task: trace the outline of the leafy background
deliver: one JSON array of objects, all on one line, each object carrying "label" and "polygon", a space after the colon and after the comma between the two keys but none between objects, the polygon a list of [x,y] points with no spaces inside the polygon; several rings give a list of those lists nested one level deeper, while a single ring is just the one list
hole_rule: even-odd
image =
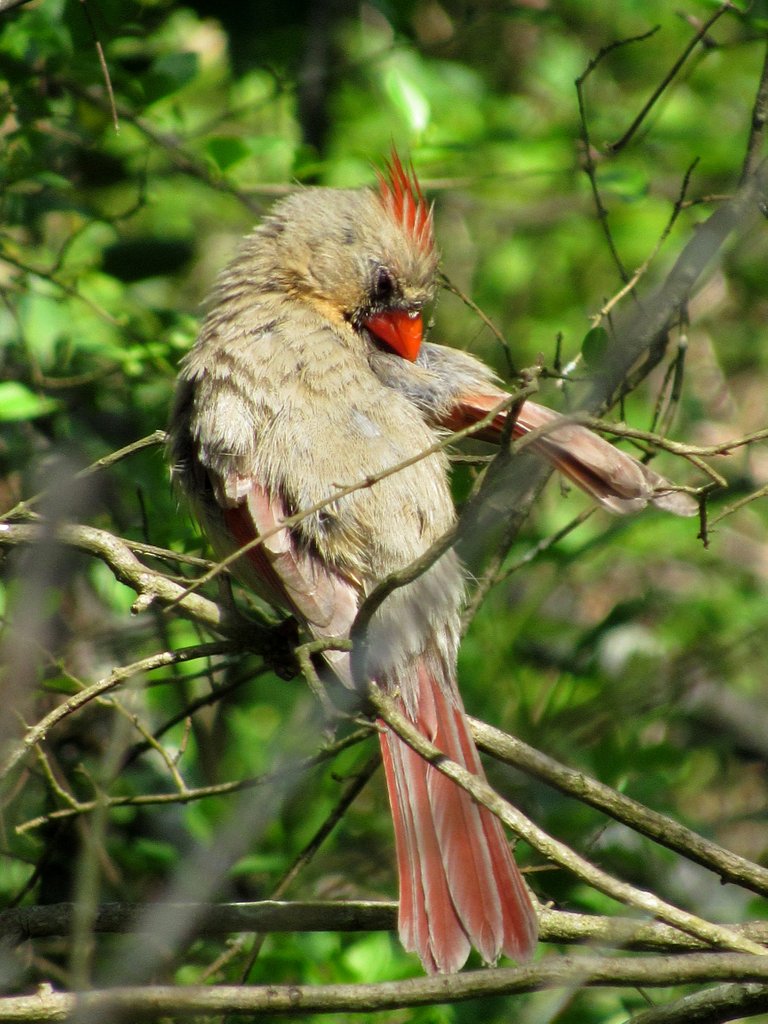
[{"label": "leafy background", "polygon": [[[176,4],[158,0],[39,0],[0,13],[0,503],[7,508],[47,487],[44,511],[179,553],[207,554],[193,524],[171,495],[161,447],[149,447],[72,487],[72,472],[165,426],[178,361],[194,339],[201,302],[240,238],[272,200],[296,184],[366,185],[393,143],[411,157],[436,207],[437,231],[448,281],[494,321],[506,347],[460,296],[445,288],[434,311],[433,339],[475,351],[508,380],[516,367],[568,365],[578,357],[596,313],[624,284],[596,213],[587,174],[575,81],[604,46],[659,30],[609,51],[582,85],[598,188],[621,265],[630,276],[658,245],[695,159],[679,214],[639,287],[649,292],[702,221],[739,183],[766,46],[766,4],[726,13],[698,45],[626,147],[610,151],[716,5],[689,0],[679,12],[664,2],[395,0],[388,3]],[[469,711],[760,863],[766,862],[766,502],[752,500],[723,518],[703,546],[694,521],[673,521],[656,512],[620,521],[597,513],[532,558],[528,555],[588,506],[552,480],[469,627],[460,657],[460,681]],[[50,818],[69,802],[173,791],[175,770],[190,788],[255,776],[319,740],[316,710],[301,681],[278,678],[255,656],[238,655],[137,676],[131,687],[66,719],[10,779],[2,816],[0,895],[7,906],[58,902],[86,892],[99,900],[150,901],[197,850],[211,850],[236,805],[233,796]],[[123,664],[206,639],[197,625],[152,609],[132,618],[133,595],[100,561],[42,546],[8,555],[2,591],[9,740],[78,688]],[[660,424],[675,438],[708,445],[765,428],[767,248],[764,224],[754,224],[731,242],[690,307],[690,327],[672,335],[668,358],[616,413],[641,430]],[[765,916],[765,904],[570,799],[497,767],[490,776],[535,821],[608,869],[706,917],[733,922]],[[359,982],[417,976],[419,966],[386,934],[269,935],[251,966],[251,936],[217,969],[224,941],[202,937],[172,955],[158,952],[157,978],[176,981]],[[245,844],[215,893],[219,898],[267,898],[373,750],[370,739],[282,790],[256,841]],[[378,775],[285,894],[289,898],[392,898],[396,891],[388,812]],[[638,990],[582,990],[407,1011],[413,1021],[621,1021],[647,1004]],[[49,979],[59,987],[111,977],[118,940],[102,937],[93,945],[54,938],[28,946],[1,966],[9,992]],[[765,443],[753,443],[716,462],[729,483],[709,503],[712,516],[760,490],[768,474]],[[567,909],[615,913],[612,902],[546,865],[529,876],[540,898]],[[702,473],[664,453],[653,464],[681,483],[703,484]],[[548,404],[567,405],[569,391],[545,376],[541,389]],[[667,369],[685,355],[680,397],[671,401]],[[457,498],[465,494],[477,467],[458,467]],[[520,848],[522,863],[541,868],[537,857]],[[115,94],[110,103],[99,47]],[[218,699],[187,712],[214,689]]]}]

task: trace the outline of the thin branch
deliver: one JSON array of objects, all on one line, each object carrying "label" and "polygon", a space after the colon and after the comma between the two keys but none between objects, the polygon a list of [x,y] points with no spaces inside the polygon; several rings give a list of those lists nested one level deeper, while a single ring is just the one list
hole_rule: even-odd
[{"label": "thin branch", "polygon": [[91,32],[107,93],[114,130],[117,135],[120,130],[115,98],[110,75],[103,48],[96,29],[88,4],[88,0],[80,0],[81,5]]},{"label": "thin branch", "polygon": [[48,757],[41,746],[37,745],[35,750],[38,763],[45,779],[51,791],[63,802],[76,813],[80,813],[81,805],[76,798],[58,779],[51,765]]},{"label": "thin branch", "polygon": [[[110,468],[121,461],[147,448],[163,445],[167,439],[167,433],[162,430],[157,430],[109,454],[98,459],[83,469],[74,474],[74,480],[86,479],[95,474]],[[49,494],[48,490],[43,490],[18,504],[0,516],[0,522],[28,515],[33,507]]]},{"label": "thin branch", "polygon": [[745,497],[738,500],[729,505],[715,516],[710,518],[708,523],[709,527],[732,515],[742,508],[756,500],[763,497],[768,496],[768,484],[756,490]]},{"label": "thin branch", "polygon": [[711,28],[726,12],[736,10],[732,3],[726,1],[700,27],[681,54],[656,88],[622,137],[614,143],[608,144],[607,148],[609,152],[615,155],[629,143],[653,107],[670,84],[698,44],[708,33]]},{"label": "thin branch", "polygon": [[[214,797],[220,797],[259,787],[267,787],[279,782],[285,774],[285,768],[280,771],[201,787],[189,788],[181,792],[127,795],[105,797],[91,801],[79,801],[76,806],[60,808],[17,825],[15,831],[22,834],[54,821],[59,821],[95,811],[102,802],[109,808],[180,805]],[[304,772],[335,757],[344,750],[360,742],[369,736],[371,729],[360,729],[337,741],[324,747],[317,754],[303,760],[292,769],[298,772]]]},{"label": "thin branch", "polygon": [[[139,596],[134,605],[134,612],[145,611],[155,600],[166,606],[178,607],[183,614],[227,637],[236,640],[257,653],[265,653],[269,647],[269,630],[267,625],[241,617],[233,608],[223,608],[214,602],[195,593],[188,593],[186,588],[171,580],[162,573],[148,568],[133,553],[128,543],[108,531],[81,525],[62,525],[55,529],[55,539],[59,542],[96,557],[106,563],[117,580],[134,590]],[[36,525],[0,523],[0,547],[38,543],[42,535],[42,528]]]},{"label": "thin branch", "polygon": [[721,206],[702,224],[684,247],[661,287],[616,326],[615,334],[619,342],[608,350],[603,364],[594,379],[585,407],[592,409],[605,407],[625,382],[631,370],[643,356],[647,357],[641,370],[645,375],[661,357],[664,348],[657,345],[658,355],[653,357],[654,344],[664,336],[677,313],[689,299],[698,280],[729,237],[738,228],[744,230],[758,214],[765,201],[766,167],[762,165],[732,199]]},{"label": "thin branch", "polygon": [[737,438],[729,439],[710,445],[697,445],[673,441],[654,432],[645,431],[619,423],[615,424],[604,420],[582,416],[578,421],[594,429],[619,436],[643,441],[653,446],[658,447],[685,458],[702,458],[728,455],[738,448],[746,446],[768,439],[768,426]]},{"label": "thin branch", "polygon": [[15,744],[0,767],[0,780],[6,777],[16,766],[29,750],[42,741],[50,730],[60,721],[80,708],[137,675],[152,671],[172,665],[227,652],[233,648],[230,641],[218,641],[153,655],[131,664],[114,670],[107,676],[66,700],[50,712],[35,725],[27,730],[23,738]]},{"label": "thin branch", "polygon": [[[724,488],[728,485],[726,479],[710,465],[702,460],[707,458],[722,457],[729,455],[738,449],[768,439],[768,428],[763,428],[738,438],[723,441],[716,444],[703,446],[673,441],[653,431],[645,431],[622,424],[611,425],[608,421],[583,417],[580,421],[592,429],[617,436],[644,442],[654,448],[662,449],[685,459],[708,476],[715,487]],[[764,487],[735,503],[709,523],[715,522],[762,496],[767,491]],[[678,487],[679,490],[698,495],[704,493],[702,488]],[[711,485],[707,485],[706,490],[711,490]]]},{"label": "thin branch", "polygon": [[[181,722],[190,720],[194,713],[202,708],[210,706],[224,699],[230,694],[247,683],[254,681],[269,670],[267,665],[260,669],[253,669],[249,666],[247,671],[228,682],[220,685],[215,685],[211,682],[212,687],[209,691],[192,700],[154,729],[152,734],[157,741],[168,731]],[[130,749],[123,763],[124,768],[148,749],[148,743],[138,743]],[[210,670],[206,668],[200,673],[206,677],[210,677]],[[225,667],[223,660],[219,667]],[[188,681],[192,680],[193,676],[188,676]]]},{"label": "thin branch", "polygon": [[596,166],[588,124],[584,94],[584,85],[586,81],[602,60],[615,49],[638,42],[645,41],[656,33],[661,27],[657,25],[645,33],[624,39],[615,41],[599,50],[598,54],[590,60],[586,68],[575,81],[579,114],[580,133],[582,137],[584,170],[588,177],[598,220],[605,236],[612,257],[622,281],[626,283],[629,277],[617,250],[608,221],[608,212],[603,203],[598,184]]},{"label": "thin branch", "polygon": [[[378,751],[371,756],[363,767],[354,775],[325,819],[273,888],[271,896],[273,900],[277,900],[285,894],[296,879],[317,854],[325,841],[372,778],[381,763],[381,757]],[[256,937],[253,947],[250,951],[248,963],[242,975],[242,983],[246,983],[266,937],[266,931],[261,931]],[[220,964],[227,955],[226,953],[219,960]]]},{"label": "thin branch", "polygon": [[[176,786],[176,795],[183,796],[191,791],[183,777],[174,758],[166,749],[152,734],[150,730],[141,720],[139,715],[125,707],[122,702],[113,696],[110,701],[115,708],[141,735],[147,748],[154,750],[165,764]],[[110,806],[108,797],[102,794],[96,804]]]},{"label": "thin branch", "polygon": [[0,262],[4,262],[18,270],[47,282],[67,296],[78,300],[90,309],[94,314],[112,327],[118,328],[125,334],[129,334],[129,328],[106,309],[80,291],[77,287],[66,282],[57,277],[53,271],[26,263],[11,254],[6,248],[1,248],[0,253]]},{"label": "thin branch", "polygon": [[454,284],[444,272],[440,272],[439,276],[443,286],[461,300],[485,325],[491,332],[500,344],[505,355],[508,373],[511,378],[517,373],[508,340],[485,312],[465,293]]},{"label": "thin branch", "polygon": [[597,507],[593,505],[585,509],[558,530],[540,540],[526,551],[510,565],[504,566],[502,560],[495,574],[485,576],[473,593],[462,620],[462,624],[465,628],[491,588],[504,581],[554,546],[594,515]]},{"label": "thin branch", "polygon": [[768,122],[768,42],[767,40],[759,84],[752,112],[749,135],[741,175],[740,184],[744,184],[756,171],[760,161],[762,147]]},{"label": "thin branch", "polygon": [[658,254],[663,244],[669,236],[683,208],[691,176],[700,159],[696,156],[684,174],[679,193],[666,224],[649,254],[640,266],[625,283],[621,289],[609,300],[605,302],[597,314],[593,314],[590,318],[593,327],[599,325],[602,321],[625,296],[634,290]]},{"label": "thin branch", "polygon": [[658,393],[652,416],[650,429],[666,436],[671,429],[673,419],[682,395],[684,373],[688,348],[687,324],[681,324],[682,330],[678,333],[677,344],[677,351],[665,369],[664,377]]},{"label": "thin branch", "polygon": [[[209,166],[186,151],[182,146],[178,138],[170,133],[161,131],[148,121],[123,104],[115,104],[120,120],[131,124],[152,143],[163,150],[177,170],[204,183],[207,187],[231,196],[238,200],[253,216],[260,216],[263,212],[263,206],[251,195],[235,186],[225,176],[212,173]],[[99,92],[71,79],[61,76],[54,76],[51,81],[66,91],[70,92],[82,100],[111,115],[112,111],[109,99],[105,99]]]}]

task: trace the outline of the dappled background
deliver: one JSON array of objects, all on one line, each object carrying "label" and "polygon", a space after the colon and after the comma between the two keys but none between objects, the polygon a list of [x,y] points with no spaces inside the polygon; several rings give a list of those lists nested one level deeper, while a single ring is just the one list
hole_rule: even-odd
[{"label": "dappled background", "polygon": [[[564,410],[579,403],[581,379],[599,362],[613,322],[661,284],[685,245],[763,159],[759,101],[766,118],[766,5],[753,3],[747,13],[704,2],[482,2],[171,3],[160,0],[0,3],[0,509],[35,535],[3,532],[4,704],[0,735],[8,761],[0,839],[0,896],[7,908],[83,900],[71,934],[24,943],[0,960],[5,989],[15,993],[46,980],[63,989],[106,981],[301,983],[368,982],[419,976],[418,964],[385,932],[195,937],[191,926],[142,951],[117,956],[114,936],[90,940],[96,902],[148,903],[160,895],[200,899],[395,899],[394,846],[381,778],[358,784],[376,745],[367,737],[294,776],[285,767],[355,733],[358,723],[341,724],[332,739],[301,677],[273,671],[276,657],[221,644],[169,665],[161,655],[216,641],[200,616],[168,614],[161,599],[131,612],[137,594],[91,545],[58,542],[56,524],[79,523],[125,539],[134,558],[179,582],[200,574],[210,553],[170,489],[162,446],[152,435],[165,427],[177,363],[194,339],[202,301],[239,239],[278,196],[299,185],[368,185],[393,144],[411,159],[434,206],[445,281],[433,313],[432,338],[479,354],[511,385],[520,369],[540,368],[540,400]],[[485,557],[473,581],[458,674],[468,711],[761,865],[768,855],[766,651],[766,441],[768,242],[763,218],[740,221],[671,330],[648,375],[609,415],[691,446],[715,446],[756,433],[753,442],[703,460],[724,478],[706,504],[706,519],[676,520],[656,511],[617,521],[552,479],[519,534]],[[514,769],[489,763],[491,781],[541,826],[610,872],[708,919],[736,923],[765,917],[765,901]],[[647,1003],[637,990],[588,990],[487,1001],[483,1021],[619,1022]],[[521,843],[517,853],[540,900],[568,910],[615,915],[617,905]],[[620,441],[678,483],[700,488],[712,479],[683,455]],[[83,690],[127,665],[126,678],[17,746],[26,731]],[[456,501],[467,496],[488,453],[477,444],[456,460]],[[477,1020],[478,1003],[406,1011],[416,1021]],[[338,825],[285,876],[349,790],[357,794]],[[277,618],[237,591],[236,599],[264,624]],[[128,445],[135,448],[99,471],[76,473]],[[203,592],[226,609],[228,597],[212,582]],[[274,773],[255,790],[233,791],[264,773]],[[638,289],[615,301],[640,270]]]}]

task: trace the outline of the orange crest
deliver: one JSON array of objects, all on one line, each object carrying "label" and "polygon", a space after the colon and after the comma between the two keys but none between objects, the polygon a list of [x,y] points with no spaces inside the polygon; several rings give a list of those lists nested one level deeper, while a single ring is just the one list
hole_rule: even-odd
[{"label": "orange crest", "polygon": [[423,251],[430,252],[434,248],[432,206],[427,203],[417,178],[412,163],[406,170],[397,152],[393,147],[390,160],[385,163],[386,175],[377,170],[380,198],[383,205],[397,223],[401,225]]}]

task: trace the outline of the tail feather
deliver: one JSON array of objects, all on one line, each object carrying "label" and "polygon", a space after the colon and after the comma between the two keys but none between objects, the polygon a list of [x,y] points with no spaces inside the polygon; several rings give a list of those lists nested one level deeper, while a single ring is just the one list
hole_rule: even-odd
[{"label": "tail feather", "polygon": [[[417,952],[428,972],[455,972],[462,967],[473,945],[487,963],[494,963],[502,952],[515,959],[526,959],[532,954],[536,940],[536,916],[498,819],[386,729],[381,735],[382,751],[394,823],[401,888],[399,922],[400,938],[405,948]],[[481,777],[485,777],[458,697],[444,689],[421,664],[416,669],[417,699],[407,705],[418,709],[411,715],[403,701],[400,706],[424,735],[451,758]]]},{"label": "tail feather", "polygon": [[418,954],[426,971],[450,973],[460,970],[469,954],[470,942],[454,911],[435,830],[432,822],[424,760],[393,734],[388,731],[380,736],[395,831],[400,885],[399,932],[402,945],[407,950]]},{"label": "tail feather", "polygon": [[[529,894],[514,860],[500,822],[487,808],[476,805],[488,838],[487,849],[491,857],[493,874],[496,880],[499,897],[499,913],[504,926],[501,933],[501,951],[511,959],[524,960],[531,956],[537,942],[538,925]],[[462,709],[454,708],[454,716],[458,726],[457,730],[466,767],[481,778],[486,777]],[[517,922],[523,910],[528,912],[522,915],[522,926],[507,927],[506,922]]]},{"label": "tail feather", "polygon": [[[447,878],[452,880],[451,897],[457,916],[485,961],[493,963],[504,943],[504,923],[500,908],[495,899],[482,901],[475,898],[478,879],[494,896],[500,881],[494,876],[494,866],[489,846],[488,824],[481,815],[481,808],[470,799],[457,798],[457,788],[451,780],[434,769],[426,774],[431,808]],[[426,691],[435,704],[430,708],[426,700],[420,705],[421,723],[430,729],[429,738],[438,748],[461,758],[461,763],[476,775],[483,772],[473,745],[468,752],[461,741],[461,729],[465,725],[459,709],[448,704],[440,691],[422,686],[420,692]]]}]

